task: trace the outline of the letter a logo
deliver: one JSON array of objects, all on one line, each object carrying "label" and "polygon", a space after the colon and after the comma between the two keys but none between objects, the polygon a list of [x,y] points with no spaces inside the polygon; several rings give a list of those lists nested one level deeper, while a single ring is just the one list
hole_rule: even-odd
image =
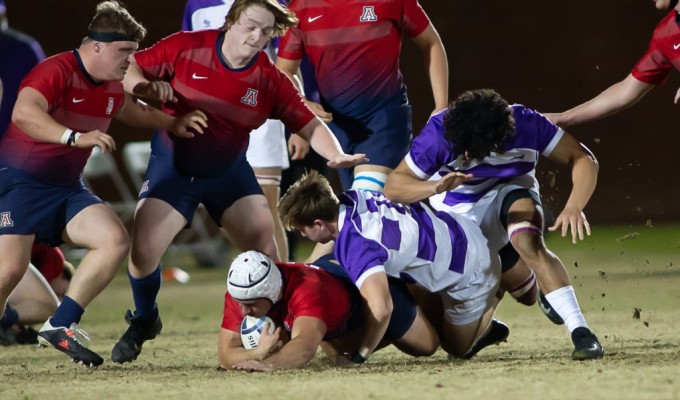
[{"label": "letter a logo", "polygon": [[11,213],[9,212],[2,212],[0,215],[0,228],[5,227],[9,227],[14,226],[14,224],[11,218]]},{"label": "letter a logo", "polygon": [[377,21],[377,17],[375,13],[374,6],[365,6],[364,5],[362,14],[360,18],[361,23],[362,22],[368,22]]},{"label": "letter a logo", "polygon": [[241,102],[244,104],[248,105],[253,106],[253,107],[257,105],[257,99],[258,91],[254,89],[250,88],[248,88],[247,93],[241,98]]}]

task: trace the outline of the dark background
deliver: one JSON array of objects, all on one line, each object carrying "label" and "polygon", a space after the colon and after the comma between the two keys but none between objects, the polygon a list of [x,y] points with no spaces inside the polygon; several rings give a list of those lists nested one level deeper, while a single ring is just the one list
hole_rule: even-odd
[{"label": "dark background", "polygon": [[[420,0],[442,37],[450,63],[450,98],[454,98],[464,90],[487,87],[494,88],[511,102],[521,103],[543,112],[558,112],[574,106],[592,97],[626,76],[646,49],[653,29],[666,13],[656,10],[649,0],[599,0],[595,1],[537,0]],[[680,105],[673,105],[674,94],[680,85],[680,74],[673,73],[666,84],[654,90],[633,108],[604,120],[575,128],[570,131],[595,153],[600,163],[599,185],[585,213],[591,222],[643,224],[647,222],[680,221],[679,191],[676,176],[679,170],[675,158],[680,150],[679,119]],[[74,0],[6,0],[10,25],[39,39],[47,56],[77,47],[95,10],[96,1]],[[127,5],[132,14],[149,29],[149,34],[140,47],[146,47],[180,27],[184,4],[183,0],[128,0]],[[404,43],[401,63],[414,111],[414,130],[419,132],[434,107],[429,85],[418,49],[407,38]],[[545,205],[556,210],[563,206],[569,193],[571,176],[569,170],[544,160],[538,165]],[[148,139],[150,133],[114,124],[112,130],[120,146],[127,141]]]}]

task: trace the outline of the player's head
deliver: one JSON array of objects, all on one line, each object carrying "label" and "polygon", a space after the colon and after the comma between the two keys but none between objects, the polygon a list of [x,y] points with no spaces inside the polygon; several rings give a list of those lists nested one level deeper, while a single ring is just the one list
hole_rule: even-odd
[{"label": "player's head", "polygon": [[[95,79],[105,81],[123,79],[131,60],[131,55],[137,50],[139,43],[146,36],[146,29],[130,15],[128,11],[117,1],[105,1],[97,4],[96,13],[88,27],[88,35],[84,38],[79,51],[85,51],[91,69],[87,70]],[[89,58],[89,54],[94,56]]]},{"label": "player's head", "polygon": [[507,145],[514,135],[515,131],[515,124],[511,109],[508,104],[498,93],[491,89],[467,90],[451,103],[444,117],[445,137],[453,144],[455,156],[463,155],[468,159],[481,159],[487,156],[492,152],[504,152]]},{"label": "player's head", "polygon": [[[314,241],[324,243],[332,239],[331,234],[326,228],[328,224],[337,221],[339,210],[339,202],[326,178],[313,170],[306,173],[292,185],[278,203],[278,208],[282,223],[287,230],[297,230]],[[316,232],[312,230],[320,227]]]},{"label": "player's head", "polygon": [[247,23],[247,11],[252,7],[261,7],[273,16],[273,23],[270,23],[269,30],[267,33],[269,37],[275,37],[283,35],[288,29],[297,25],[298,20],[294,13],[290,11],[276,0],[236,0],[225,17],[225,22],[221,29],[225,31],[231,29],[233,25],[241,23]]},{"label": "player's head", "polygon": [[655,6],[657,9],[667,11],[677,7],[678,5],[678,0],[654,0]]},{"label": "player's head", "polygon": [[267,300],[273,304],[281,298],[283,283],[281,274],[274,261],[264,254],[256,251],[247,251],[239,255],[232,263],[228,273],[227,284],[228,292],[235,300],[249,304],[258,300],[263,299]]}]

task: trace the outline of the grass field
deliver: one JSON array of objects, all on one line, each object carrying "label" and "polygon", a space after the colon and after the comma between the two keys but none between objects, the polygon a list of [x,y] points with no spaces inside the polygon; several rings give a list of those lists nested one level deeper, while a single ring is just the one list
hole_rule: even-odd
[{"label": "grass field", "polygon": [[[678,330],[680,295],[680,226],[596,228],[592,237],[577,245],[556,236],[548,238],[549,246],[561,257],[568,269],[585,316],[605,347],[605,359],[577,363],[570,359],[572,345],[564,327],[552,325],[536,307],[521,307],[508,298],[501,303],[497,316],[511,327],[511,334],[507,343],[484,350],[471,361],[451,363],[441,351],[428,358],[409,358],[392,349],[379,351],[364,365],[356,369],[332,369],[320,355],[306,369],[262,374],[217,370],[216,349],[224,290],[225,270],[189,269],[192,279],[188,284],[168,283],[162,289],[159,302],[165,327],[161,336],[146,344],[140,358],[134,363],[121,366],[110,362],[110,349],[125,328],[123,314],[132,304],[128,280],[123,272],[87,310],[81,325],[93,338],[90,347],[105,357],[105,364],[94,370],[71,364],[65,356],[55,350],[13,346],[0,348],[0,399],[110,398],[145,399],[227,398],[232,399],[419,399],[680,399],[680,337]],[[639,310],[639,319],[634,318],[635,309]]]}]

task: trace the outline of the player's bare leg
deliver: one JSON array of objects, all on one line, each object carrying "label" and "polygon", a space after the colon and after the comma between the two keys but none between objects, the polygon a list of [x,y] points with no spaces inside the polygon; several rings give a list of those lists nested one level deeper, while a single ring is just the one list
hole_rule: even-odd
[{"label": "player's bare leg", "polygon": [[274,224],[274,233],[275,241],[280,260],[285,262],[289,261],[288,246],[288,241],[286,233],[278,213],[277,203],[280,197],[281,168],[252,168],[267,200]]},{"label": "player's bare leg", "polygon": [[269,207],[266,198],[262,195],[250,195],[242,198],[233,203],[223,214],[221,220],[221,224],[227,232],[229,238],[241,251],[254,250],[264,253],[273,259],[278,259],[276,246],[274,238],[274,225]]}]

